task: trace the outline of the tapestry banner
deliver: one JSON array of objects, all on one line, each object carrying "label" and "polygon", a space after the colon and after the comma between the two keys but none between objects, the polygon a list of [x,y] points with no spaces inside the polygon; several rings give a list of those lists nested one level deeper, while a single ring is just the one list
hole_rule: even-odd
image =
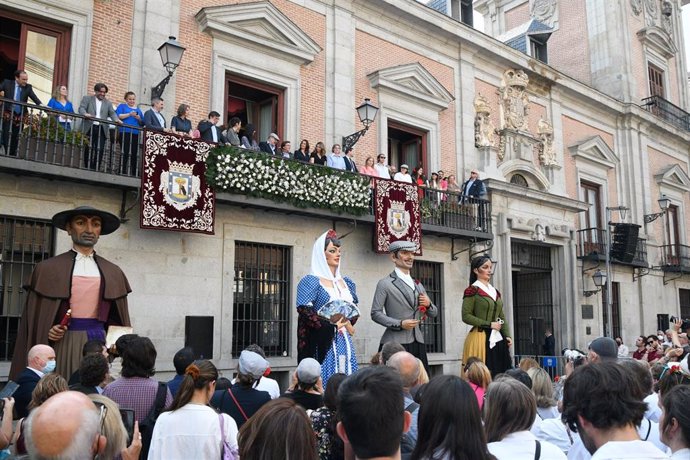
[{"label": "tapestry banner", "polygon": [[415,242],[418,249],[415,255],[422,255],[421,225],[418,187],[414,185],[390,180],[374,180],[374,215],[375,219],[374,250],[378,253],[386,253],[390,244],[400,240]]},{"label": "tapestry banner", "polygon": [[215,198],[214,192],[206,183],[206,160],[210,151],[215,145],[178,135],[146,130],[144,138],[144,147],[141,190],[141,213],[140,224],[141,228],[214,234]]}]

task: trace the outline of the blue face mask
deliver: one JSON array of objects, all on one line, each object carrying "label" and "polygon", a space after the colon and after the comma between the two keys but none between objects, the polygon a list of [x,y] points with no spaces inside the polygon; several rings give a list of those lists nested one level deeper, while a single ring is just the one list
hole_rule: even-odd
[{"label": "blue face mask", "polygon": [[56,361],[54,360],[49,360],[41,371],[45,374],[51,373],[55,370],[56,366]]}]

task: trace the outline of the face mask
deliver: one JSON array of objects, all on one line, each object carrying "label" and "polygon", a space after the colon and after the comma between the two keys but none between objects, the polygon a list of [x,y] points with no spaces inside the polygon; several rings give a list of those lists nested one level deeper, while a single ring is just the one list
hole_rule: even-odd
[{"label": "face mask", "polygon": [[51,373],[55,370],[56,366],[56,361],[54,360],[50,360],[46,362],[46,364],[42,370],[43,373],[46,374]]},{"label": "face mask", "polygon": [[661,340],[663,343],[664,339],[664,336],[662,335],[658,335],[660,336],[657,336],[660,342]]}]

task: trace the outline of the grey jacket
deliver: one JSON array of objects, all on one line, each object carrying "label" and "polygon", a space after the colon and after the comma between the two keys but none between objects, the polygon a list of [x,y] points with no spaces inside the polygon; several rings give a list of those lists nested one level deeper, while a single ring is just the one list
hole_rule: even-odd
[{"label": "grey jacket", "polygon": [[[416,284],[417,290],[416,294],[403,280],[399,279],[394,270],[390,275],[380,280],[377,285],[374,296],[371,312],[371,317],[373,321],[387,328],[381,339],[381,344],[393,341],[403,344],[407,344],[415,342],[424,343],[424,337],[419,325],[410,330],[405,330],[400,327],[401,321],[407,319],[420,319],[420,312],[415,312],[418,303],[417,298],[419,294],[427,294],[424,286],[420,283]],[[438,307],[432,303],[427,310],[428,317],[436,317],[438,313]]]},{"label": "grey jacket", "polygon": [[103,134],[107,134],[111,124],[119,122],[119,118],[114,110],[111,102],[106,97],[102,100],[100,113],[96,114],[96,96],[84,96],[81,101],[78,111],[81,115],[89,114],[93,116],[93,119],[84,119],[82,129],[85,132],[89,132],[95,120],[100,123],[100,129]]}]

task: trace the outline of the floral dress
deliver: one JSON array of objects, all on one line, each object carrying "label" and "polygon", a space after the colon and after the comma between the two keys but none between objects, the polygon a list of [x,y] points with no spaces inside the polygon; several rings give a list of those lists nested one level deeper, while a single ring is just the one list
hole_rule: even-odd
[{"label": "floral dress", "polygon": [[322,407],[312,412],[310,416],[313,430],[317,438],[318,452],[320,460],[330,460],[334,457],[332,451],[334,442],[333,442],[336,435],[332,430],[332,418],[335,417],[335,413],[326,407]]}]

